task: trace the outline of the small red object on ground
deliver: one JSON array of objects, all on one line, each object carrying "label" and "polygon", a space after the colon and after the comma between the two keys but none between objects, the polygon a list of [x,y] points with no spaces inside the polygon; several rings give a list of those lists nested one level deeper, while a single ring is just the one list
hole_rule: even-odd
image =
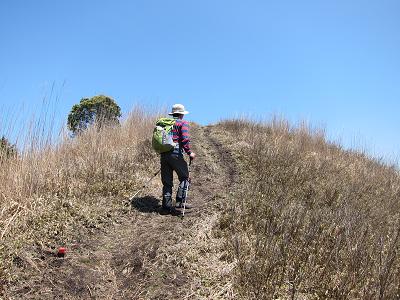
[{"label": "small red object on ground", "polygon": [[66,253],[66,248],[64,247],[59,247],[57,254],[58,257],[64,257]]}]

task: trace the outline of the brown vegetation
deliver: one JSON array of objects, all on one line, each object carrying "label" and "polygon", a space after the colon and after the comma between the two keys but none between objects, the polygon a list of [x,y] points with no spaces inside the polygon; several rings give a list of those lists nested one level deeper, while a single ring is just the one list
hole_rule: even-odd
[{"label": "brown vegetation", "polygon": [[[333,299],[397,299],[400,291],[400,177],[397,169],[383,164],[357,152],[345,151],[338,146],[327,142],[322,132],[311,130],[306,126],[291,127],[286,121],[274,120],[266,124],[241,120],[226,121],[214,126],[193,127],[193,143],[198,156],[192,168],[193,182],[189,199],[196,208],[183,219],[159,213],[160,181],[155,180],[145,194],[129,203],[126,196],[141,186],[158,167],[158,160],[148,140],[156,117],[137,109],[120,126],[89,130],[74,138],[65,137],[59,144],[43,143],[34,134],[29,149],[4,161],[0,173],[0,295],[2,284],[14,287],[5,292],[5,296],[30,299],[52,299],[62,295],[66,299],[108,298],[113,299]],[[66,259],[60,260],[54,256],[56,247],[67,244],[74,254],[67,253]]]},{"label": "brown vegetation", "polygon": [[35,134],[28,142],[30,148],[17,157],[11,157],[1,165],[0,174],[0,280],[4,282],[16,278],[11,267],[32,260],[25,257],[22,248],[35,247],[42,251],[54,250],[57,245],[61,245],[88,231],[100,226],[104,223],[110,223],[114,214],[127,208],[121,205],[121,195],[139,186],[140,178],[155,161],[154,155],[149,146],[148,136],[151,132],[155,117],[145,114],[141,109],[135,109],[121,126],[104,128],[100,132],[94,127],[73,139],[66,137],[58,144],[42,143],[43,139]]},{"label": "brown vegetation", "polygon": [[[233,262],[227,264],[224,238],[217,226],[221,210],[220,202],[226,198],[226,188],[232,185],[231,179],[234,171],[230,157],[219,144],[207,139],[213,133],[207,128],[194,125],[192,131],[194,151],[200,156],[192,166],[193,178],[189,201],[196,206],[192,211],[188,210],[184,219],[165,213],[160,207],[161,182],[157,178],[131,202],[127,199],[146,182],[159,166],[158,156],[153,153],[149,142],[155,118],[137,110],[120,127],[89,130],[73,139],[67,138],[57,146],[35,147],[18,161],[8,162],[17,165],[27,165],[25,173],[14,172],[33,179],[32,183],[13,188],[31,192],[28,196],[13,199],[14,203],[23,207],[10,209],[7,201],[0,203],[4,208],[2,230],[4,234],[2,251],[4,292],[0,292],[0,299],[84,299],[92,298],[111,299],[222,299],[233,298],[229,274]],[[58,246],[64,246],[68,249],[64,258],[58,258],[55,254]],[[12,188],[5,184],[1,187],[7,194],[7,200],[12,198]],[[11,174],[4,172],[3,178],[13,178]]]},{"label": "brown vegetation", "polygon": [[285,121],[274,120],[266,125],[240,120],[226,121],[221,124],[231,143],[231,149],[239,153],[245,180],[240,190],[236,192],[224,222],[229,228],[230,251],[237,262],[235,277],[235,290],[245,299],[271,299],[276,297],[294,299],[398,299],[400,292],[400,177],[397,169],[377,162],[359,153],[343,150],[337,146],[326,142],[323,133],[311,130],[304,126],[293,128]]}]

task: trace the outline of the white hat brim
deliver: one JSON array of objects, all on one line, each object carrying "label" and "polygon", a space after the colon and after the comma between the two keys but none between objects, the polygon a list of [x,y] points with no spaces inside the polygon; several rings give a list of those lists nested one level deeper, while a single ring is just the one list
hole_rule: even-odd
[{"label": "white hat brim", "polygon": [[188,111],[184,111],[182,112],[172,112],[167,114],[170,115],[177,114],[181,114],[185,115],[189,113]]}]

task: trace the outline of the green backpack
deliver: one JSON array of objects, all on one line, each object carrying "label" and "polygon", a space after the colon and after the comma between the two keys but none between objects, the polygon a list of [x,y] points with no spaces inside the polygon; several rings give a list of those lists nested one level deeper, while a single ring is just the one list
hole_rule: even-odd
[{"label": "green backpack", "polygon": [[162,153],[174,150],[176,143],[173,142],[172,135],[172,129],[175,124],[176,120],[171,118],[160,118],[156,123],[156,125],[153,131],[152,142],[152,146],[155,151],[159,153]]}]

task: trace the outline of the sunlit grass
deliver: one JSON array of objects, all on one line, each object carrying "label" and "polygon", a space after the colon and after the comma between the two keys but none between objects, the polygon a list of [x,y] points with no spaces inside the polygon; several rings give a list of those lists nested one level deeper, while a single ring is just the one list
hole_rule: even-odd
[{"label": "sunlit grass", "polygon": [[242,120],[222,121],[223,135],[233,151],[240,153],[240,162],[244,176],[241,186],[230,203],[231,207],[226,216],[229,220],[231,253],[237,261],[235,284],[237,292],[245,299],[272,299],[276,297],[295,299],[394,299],[399,297],[400,259],[400,177],[397,169],[370,158],[364,154],[353,151],[345,151],[341,147],[326,141],[323,131],[309,129],[305,124],[294,127],[284,120],[276,119],[266,123]]},{"label": "sunlit grass", "polygon": [[[11,278],[12,260],[20,254],[20,250],[25,247],[55,247],[57,243],[63,243],[74,238],[81,228],[94,228],[112,217],[114,211],[123,209],[120,198],[129,193],[141,183],[141,175],[158,160],[148,158],[156,157],[150,146],[150,138],[156,113],[136,107],[119,126],[102,128],[100,131],[94,126],[75,138],[63,131],[55,141],[51,128],[46,127],[53,122],[42,118],[28,122],[26,138],[17,155],[2,162],[0,172],[0,279]],[[103,200],[111,196],[111,200]]]}]

